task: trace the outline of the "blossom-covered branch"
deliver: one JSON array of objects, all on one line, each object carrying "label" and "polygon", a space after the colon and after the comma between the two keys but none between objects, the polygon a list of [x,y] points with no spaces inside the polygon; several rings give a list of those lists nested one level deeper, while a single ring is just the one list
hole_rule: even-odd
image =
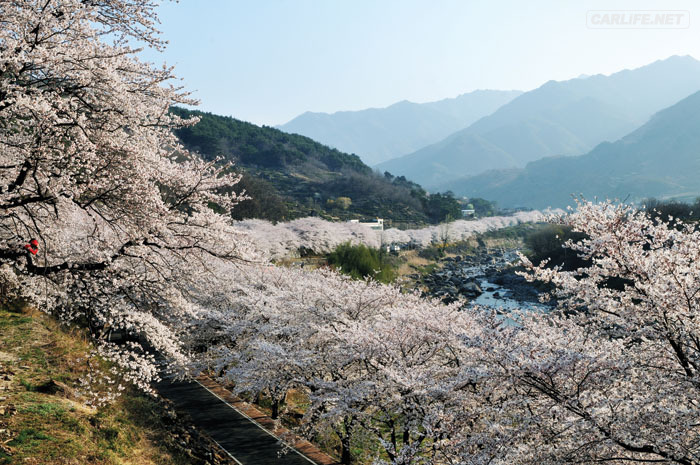
[{"label": "blossom-covered branch", "polygon": [[[65,320],[85,323],[116,362],[142,374],[139,384],[146,389],[153,370],[153,348],[172,361],[185,361],[176,341],[170,317],[191,311],[190,276],[205,278],[211,262],[255,259],[244,235],[232,229],[228,212],[239,200],[229,188],[239,177],[219,161],[207,162],[182,150],[171,130],[197,121],[185,121],[168,113],[171,105],[196,103],[177,84],[171,68],[154,66],[137,60],[135,46],[164,47],[164,42],[158,37],[156,3],[140,0],[63,0],[59,2],[12,0],[0,4],[0,257],[6,280],[14,279],[8,273],[19,276],[24,297],[42,299],[42,308]],[[135,341],[119,347],[106,341],[107,329],[127,331]],[[135,317],[153,324],[134,326]]]}]

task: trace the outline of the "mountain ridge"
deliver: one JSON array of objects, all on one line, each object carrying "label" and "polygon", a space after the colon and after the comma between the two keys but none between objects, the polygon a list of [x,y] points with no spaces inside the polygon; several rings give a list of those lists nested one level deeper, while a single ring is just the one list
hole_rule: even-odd
[{"label": "mountain ridge", "polygon": [[304,136],[289,134],[276,129],[209,113],[173,107],[172,112],[186,118],[195,116],[201,118],[197,124],[176,130],[176,134],[186,148],[201,155],[205,159],[212,160],[219,156],[234,163],[234,168],[243,174],[240,184],[233,187],[234,192],[246,191],[251,198],[240,203],[232,212],[235,219],[256,218],[280,221],[306,216],[321,216],[327,219],[340,220],[382,217],[386,223],[417,225],[443,220],[446,213],[460,211],[457,202],[450,196],[429,196],[420,186],[401,177],[386,176],[376,173],[356,156],[338,151]]},{"label": "mountain ridge", "polygon": [[[616,140],[646,122],[653,113],[671,105],[700,89],[700,62],[689,56],[673,56],[633,70],[624,70],[608,75],[599,75],[562,81],[549,81],[538,88],[520,95],[491,114],[480,119],[467,128],[457,131],[441,141],[399,158],[379,164],[377,168],[403,175],[429,188],[442,187],[442,183],[464,176],[473,175],[493,169],[517,168],[537,159],[557,155],[576,155],[587,152],[604,140]],[[494,156],[494,147],[499,148],[503,153]],[[489,143],[481,147],[484,140]]]},{"label": "mountain ridge", "polygon": [[479,195],[496,201],[503,207],[526,207],[530,208],[561,207],[572,204],[571,194],[582,195],[587,198],[616,198],[636,203],[648,197],[691,199],[700,194],[700,133],[700,90],[677,103],[654,114],[648,122],[614,142],[603,142],[586,154],[573,157],[551,157],[531,162],[523,169],[504,171],[492,171],[450,183],[446,186],[460,195]]},{"label": "mountain ridge", "polygon": [[469,125],[481,117],[494,111],[500,106],[521,94],[521,91],[477,90],[456,97],[423,103],[417,103],[403,100],[384,107],[328,113],[320,112],[305,112],[286,123],[275,127],[286,132],[304,135],[320,142],[348,153],[356,153],[370,166],[387,159],[399,156],[439,140],[453,132]]}]

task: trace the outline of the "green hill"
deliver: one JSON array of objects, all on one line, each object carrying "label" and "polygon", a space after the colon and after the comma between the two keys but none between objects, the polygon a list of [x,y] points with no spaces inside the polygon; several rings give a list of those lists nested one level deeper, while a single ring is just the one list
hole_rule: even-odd
[{"label": "green hill", "polygon": [[237,169],[243,173],[243,178],[236,190],[244,189],[252,198],[241,203],[234,211],[235,218],[262,218],[276,221],[316,215],[332,219],[347,219],[381,217],[393,223],[412,224],[441,221],[447,213],[454,213],[457,203],[449,196],[442,196],[440,202],[429,199],[421,187],[403,178],[377,174],[357,157],[328,147],[303,136],[285,133],[279,130],[209,113],[173,108],[173,112],[183,117],[198,116],[201,120],[195,125],[177,130],[176,133],[186,148],[197,152],[207,160],[220,156],[235,163]]}]

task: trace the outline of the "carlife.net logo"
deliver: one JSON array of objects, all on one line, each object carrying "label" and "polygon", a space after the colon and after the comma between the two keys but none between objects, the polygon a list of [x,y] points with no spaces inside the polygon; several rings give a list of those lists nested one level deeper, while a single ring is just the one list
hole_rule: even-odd
[{"label": "carlife.net logo", "polygon": [[687,29],[690,25],[690,16],[689,11],[683,10],[591,10],[587,12],[586,23],[588,28],[593,29]]}]

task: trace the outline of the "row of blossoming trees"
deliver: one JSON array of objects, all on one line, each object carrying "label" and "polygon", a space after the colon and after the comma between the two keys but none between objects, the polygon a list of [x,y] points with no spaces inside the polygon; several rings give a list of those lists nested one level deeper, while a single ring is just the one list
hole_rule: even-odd
[{"label": "row of blossoming trees", "polygon": [[528,276],[553,284],[560,308],[551,314],[519,313],[506,320],[483,309],[447,305],[372,282],[352,281],[332,273],[263,267],[250,268],[231,278],[228,288],[237,293],[236,306],[215,308],[198,322],[194,344],[208,349],[200,359],[240,392],[265,394],[277,402],[292,388],[307,392],[311,403],[303,418],[308,432],[334,430],[339,437],[345,462],[349,463],[351,450],[374,441],[375,460],[399,464],[432,463],[698,463],[700,450],[699,366],[700,332],[697,324],[700,284],[700,234],[691,226],[658,224],[627,206],[586,203],[561,220],[589,237],[571,247],[592,260],[592,267],[571,272],[532,267]]},{"label": "row of blossoming trees", "polygon": [[[561,309],[546,315],[522,313],[506,321],[484,310],[460,308],[460,303],[446,305],[373,282],[353,281],[331,272],[282,269],[263,263],[248,234],[233,225],[226,213],[240,199],[222,194],[221,187],[237,182],[228,167],[203,162],[179,147],[170,130],[187,122],[168,115],[170,105],[189,102],[187,95],[172,84],[171,70],[137,62],[131,43],[162,47],[155,28],[157,21],[151,0],[2,0],[0,4],[0,279],[5,299],[11,294],[32,300],[63,321],[88,327],[102,354],[120,367],[123,376],[146,390],[157,373],[156,353],[173,369],[186,372],[208,367],[242,393],[262,394],[280,402],[291,388],[305,393],[309,400],[300,431],[309,435],[335,430],[344,463],[352,460],[353,445],[373,443],[368,458],[398,464],[439,463],[673,463],[700,464],[700,382],[700,334],[698,309],[700,236],[691,226],[657,224],[626,206],[585,204],[562,221],[587,234],[587,240],[570,246],[591,259],[592,267],[572,272],[533,268],[532,277],[554,284]],[[111,344],[106,336],[115,329],[142,336],[125,344]]]},{"label": "row of blossoming trees", "polygon": [[236,223],[235,227],[241,231],[249,233],[258,249],[265,251],[267,257],[274,259],[286,257],[300,249],[308,249],[318,253],[327,253],[332,251],[338,246],[346,242],[377,248],[382,245],[397,244],[414,246],[420,248],[445,240],[452,242],[464,241],[476,234],[519,224],[543,221],[547,216],[539,211],[516,212],[510,216],[487,217],[477,220],[459,220],[446,224],[417,229],[401,230],[392,228],[379,232],[360,224],[345,222],[330,222],[319,218],[307,217],[288,222],[274,224],[268,221],[256,219],[243,220]]}]

